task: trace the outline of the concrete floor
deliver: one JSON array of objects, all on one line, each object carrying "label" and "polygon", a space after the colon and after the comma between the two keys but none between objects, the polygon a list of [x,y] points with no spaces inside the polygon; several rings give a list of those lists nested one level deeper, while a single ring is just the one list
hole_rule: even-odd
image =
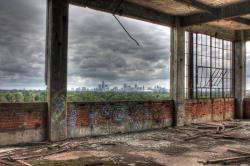
[{"label": "concrete floor", "polygon": [[[243,156],[241,155],[227,151],[230,149],[236,149],[242,151],[250,152],[250,121],[228,121],[226,122],[218,122],[210,125],[204,124],[194,125],[176,128],[168,128],[160,130],[149,131],[137,133],[125,134],[121,134],[92,138],[85,138],[74,140],[70,140],[51,145],[47,145],[20,147],[21,149],[13,151],[13,156],[26,156],[31,154],[42,154],[46,151],[52,152],[59,149],[68,146],[72,147],[70,149],[64,152],[25,160],[28,163],[35,166],[62,166],[66,165],[73,166],[79,166],[83,165],[94,166],[104,165],[135,166],[196,166],[203,165],[208,160],[229,157]],[[243,160],[238,160],[230,163],[208,164],[209,165],[236,165],[247,166],[250,162],[250,160],[245,159]],[[13,148],[18,148],[16,147],[0,148],[0,154]],[[217,126],[223,124],[223,126],[217,128]]]}]

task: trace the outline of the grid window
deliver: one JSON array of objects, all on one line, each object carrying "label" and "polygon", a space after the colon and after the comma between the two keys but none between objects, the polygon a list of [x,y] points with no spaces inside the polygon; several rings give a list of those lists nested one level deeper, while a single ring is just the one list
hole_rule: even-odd
[{"label": "grid window", "polygon": [[186,50],[185,48],[186,56],[186,88],[186,98],[226,98],[233,97],[233,76],[233,69],[232,65],[233,59],[233,48],[232,42],[212,37],[207,35],[195,33],[190,33],[186,32]]}]

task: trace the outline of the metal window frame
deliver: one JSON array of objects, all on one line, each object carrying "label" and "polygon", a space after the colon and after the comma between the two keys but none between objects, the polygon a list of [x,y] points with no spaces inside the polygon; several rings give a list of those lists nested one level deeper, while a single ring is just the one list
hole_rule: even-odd
[{"label": "metal window frame", "polygon": [[187,33],[185,41],[187,45],[185,52],[187,60],[186,69],[187,70],[186,75],[187,82],[186,86],[186,97],[190,99],[197,98],[195,99],[206,98],[230,98],[234,97],[234,42],[222,39],[221,39],[198,33],[186,32]]}]

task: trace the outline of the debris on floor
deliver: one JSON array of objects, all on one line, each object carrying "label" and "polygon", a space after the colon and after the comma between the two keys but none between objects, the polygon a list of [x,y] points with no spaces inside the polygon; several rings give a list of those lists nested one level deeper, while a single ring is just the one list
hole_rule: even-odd
[{"label": "debris on floor", "polygon": [[231,120],[233,121],[206,123],[197,123],[181,127],[168,128],[135,133],[121,134],[91,138],[88,137],[79,139],[68,140],[51,144],[48,142],[39,142],[26,144],[10,147],[0,147],[0,166],[82,166],[80,165],[89,166],[117,166],[115,165],[124,166],[175,166],[224,165],[235,165],[244,164],[246,165],[250,163],[250,121],[243,121]]}]

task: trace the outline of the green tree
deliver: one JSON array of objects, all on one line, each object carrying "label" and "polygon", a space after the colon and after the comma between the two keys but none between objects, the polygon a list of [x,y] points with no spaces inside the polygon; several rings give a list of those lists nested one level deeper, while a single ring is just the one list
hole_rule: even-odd
[{"label": "green tree", "polygon": [[34,98],[32,92],[31,91],[27,91],[24,95],[24,102],[34,102]]},{"label": "green tree", "polygon": [[5,96],[8,102],[15,102],[15,95],[14,97],[13,93],[7,93],[6,96]]},{"label": "green tree", "polygon": [[3,103],[7,103],[8,101],[6,98],[4,94],[0,94],[0,102]]},{"label": "green tree", "polygon": [[19,92],[15,92],[17,93],[14,93],[15,98],[15,102],[24,102],[24,98],[23,93]]}]

